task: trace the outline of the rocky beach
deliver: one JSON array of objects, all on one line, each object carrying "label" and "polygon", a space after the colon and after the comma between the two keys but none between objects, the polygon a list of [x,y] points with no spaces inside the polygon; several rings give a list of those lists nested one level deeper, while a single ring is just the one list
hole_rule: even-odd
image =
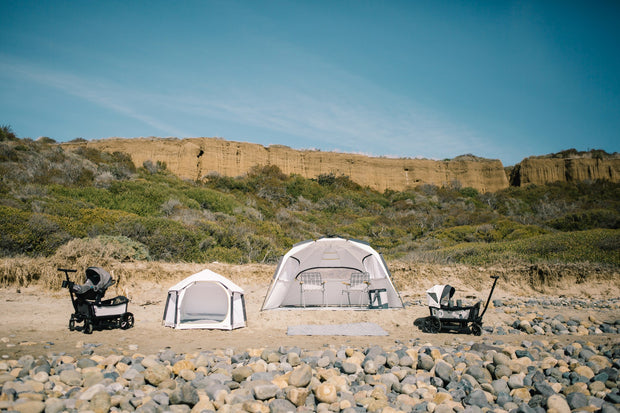
[{"label": "rocky beach", "polygon": [[[620,407],[618,376],[620,368],[620,299],[606,296],[604,287],[585,298],[579,294],[520,295],[504,283],[500,284],[485,315],[482,336],[454,332],[424,333],[418,326],[429,313],[423,293],[409,290],[401,291],[404,310],[291,310],[259,311],[268,283],[242,284],[247,293],[248,327],[230,331],[199,330],[180,331],[161,326],[166,285],[144,283],[134,286],[130,309],[135,315],[136,325],[128,330],[102,330],[89,335],[66,328],[72,308],[66,291],[46,292],[37,287],[0,289],[3,332],[0,336],[0,410],[5,411],[34,412],[88,411],[195,412],[207,411],[240,412],[339,411],[346,412],[571,412],[616,412]],[[334,325],[342,323],[375,323],[388,333],[384,336],[287,335],[287,327],[308,324]],[[458,283],[457,293],[470,300],[486,298],[487,291]]]}]

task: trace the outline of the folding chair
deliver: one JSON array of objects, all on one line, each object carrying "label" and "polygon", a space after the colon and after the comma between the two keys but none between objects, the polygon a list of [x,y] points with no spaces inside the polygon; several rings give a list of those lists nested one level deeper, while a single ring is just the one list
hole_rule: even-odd
[{"label": "folding chair", "polygon": [[301,296],[301,303],[302,307],[306,307],[305,300],[305,292],[315,292],[320,291],[322,294],[322,306],[325,306],[325,283],[322,279],[321,274],[317,272],[307,272],[299,275],[300,290]]},{"label": "folding chair", "polygon": [[344,283],[346,286],[344,290],[342,290],[342,294],[347,294],[348,304],[351,305],[351,293],[359,294],[359,304],[361,307],[363,298],[368,292],[370,284],[370,278],[369,273],[365,272],[356,272],[351,274],[349,283]]}]

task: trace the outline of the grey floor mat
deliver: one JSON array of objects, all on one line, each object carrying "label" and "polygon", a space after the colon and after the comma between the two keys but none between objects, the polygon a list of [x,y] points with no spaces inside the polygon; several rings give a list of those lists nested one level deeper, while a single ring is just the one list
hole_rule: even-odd
[{"label": "grey floor mat", "polygon": [[386,336],[389,334],[378,325],[374,323],[364,322],[366,323],[355,323],[331,325],[305,325],[289,326],[287,330],[287,335],[323,335],[346,336]]}]

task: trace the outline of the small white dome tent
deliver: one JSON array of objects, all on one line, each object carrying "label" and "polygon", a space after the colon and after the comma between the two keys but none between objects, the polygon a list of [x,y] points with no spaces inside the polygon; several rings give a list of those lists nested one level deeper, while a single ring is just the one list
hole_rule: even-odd
[{"label": "small white dome tent", "polygon": [[[310,307],[321,307],[332,308],[354,306],[362,308],[403,308],[403,303],[391,280],[391,275],[382,256],[367,243],[362,241],[335,237],[326,237],[315,240],[304,241],[294,245],[281,259],[277,267],[263,304],[262,310],[281,308]],[[368,278],[366,291],[352,298],[346,293],[354,274],[365,274]],[[306,292],[302,289],[304,276],[311,273],[320,278],[322,290]],[[379,305],[374,307],[373,293],[380,293]]]},{"label": "small white dome tent", "polygon": [[163,317],[164,326],[179,329],[217,329],[230,330],[245,327],[247,321],[243,289],[228,279],[210,270],[206,269],[186,278],[169,289]]}]

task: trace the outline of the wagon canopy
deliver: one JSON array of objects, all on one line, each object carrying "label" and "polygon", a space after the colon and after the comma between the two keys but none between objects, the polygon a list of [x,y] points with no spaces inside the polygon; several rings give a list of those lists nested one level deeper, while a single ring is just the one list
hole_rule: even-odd
[{"label": "wagon canopy", "polygon": [[[262,307],[263,310],[285,307],[313,306],[336,307],[344,306],[353,301],[363,307],[368,307],[370,303],[370,292],[380,291],[387,308],[403,308],[402,301],[392,282],[390,273],[382,256],[368,244],[362,241],[333,237],[305,241],[294,245],[281,259],[277,267]],[[351,297],[344,293],[353,274],[363,274],[368,277],[368,292]],[[324,291],[309,294],[303,292],[300,281],[309,273],[320,278]]]},{"label": "wagon canopy", "polygon": [[429,307],[441,308],[441,306],[447,306],[449,301],[455,293],[454,287],[447,285],[435,285],[426,291],[428,302]]}]

